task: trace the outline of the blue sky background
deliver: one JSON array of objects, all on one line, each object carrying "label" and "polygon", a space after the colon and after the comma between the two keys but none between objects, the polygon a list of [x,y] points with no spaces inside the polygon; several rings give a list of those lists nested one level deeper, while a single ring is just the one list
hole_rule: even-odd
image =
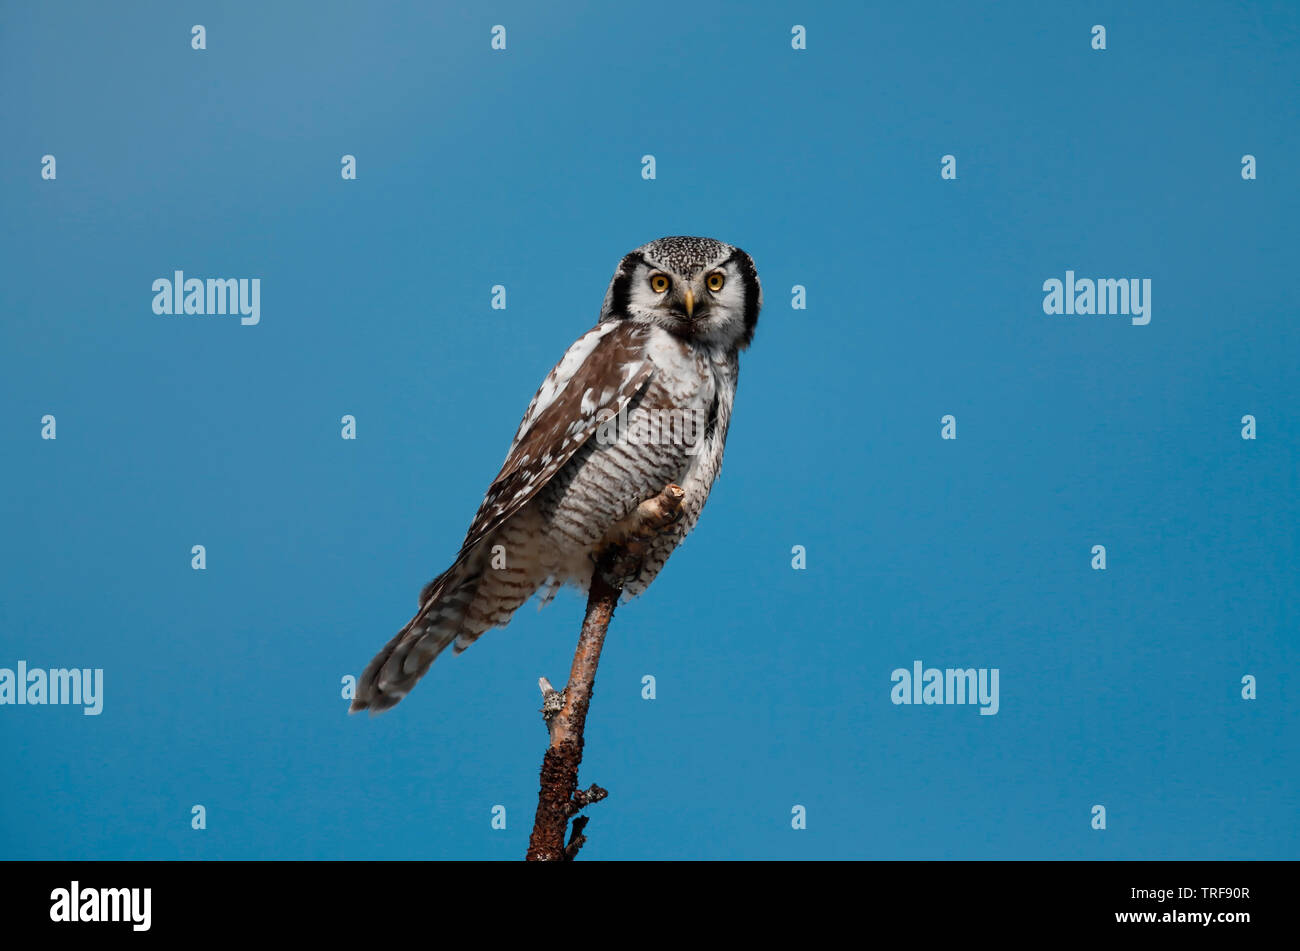
[{"label": "blue sky background", "polygon": [[[706,234],[743,246],[756,260],[768,301],[744,366],[725,467],[698,529],[645,596],[617,612],[596,685],[582,778],[612,791],[593,812],[585,858],[1297,858],[1300,779],[1297,292],[1300,10],[1294,3],[848,4],[653,4],[312,4],[8,4],[0,16],[0,446],[0,665],[104,667],[104,714],[63,707],[0,707],[0,858],[521,858],[531,826],[544,739],[536,677],[566,678],[583,606],[572,591],[437,664],[403,704],[379,718],[349,717],[339,689],[410,616],[420,587],[449,562],[535,388],[569,343],[592,324],[619,256],[661,234]],[[193,277],[260,277],[262,323],[153,315],[151,283],[178,268]],[[1152,321],[1043,315],[1041,284],[1065,273],[1153,280]],[[1000,668],[1001,708],[892,705],[890,671],[924,664]],[[957,416],[958,440],[940,440],[940,416]],[[1107,545],[1109,569],[1090,570],[1092,545]],[[358,418],[358,440],[339,439],[343,413]],[[1241,180],[1242,154],[1258,157],[1258,181]],[[340,180],[342,154],[357,156],[358,180]],[[207,571],[190,570],[191,545],[207,546]],[[488,49],[495,23],[508,27],[506,52]],[[1108,27],[1108,50],[1090,49],[1092,24]],[[1258,700],[1240,699],[1242,675],[1258,677]],[[508,287],[508,310],[489,309],[495,283]],[[207,51],[189,48],[193,23],[207,27]],[[1258,417],[1258,440],[1239,438],[1244,414]],[[45,413],[58,417],[57,441],[39,438]],[[794,23],[807,26],[808,50],[790,49]],[[57,181],[40,179],[43,154],[57,156]],[[1094,803],[1109,810],[1104,833],[1089,828]],[[957,156],[958,180],[940,180],[945,153]],[[807,546],[807,570],[791,570],[791,546]],[[790,308],[793,284],[807,286],[807,311]],[[644,153],[657,156],[657,181],[639,176]],[[792,805],[807,806],[807,830],[791,830]],[[190,829],[193,804],[207,807],[208,829]],[[657,700],[641,699],[642,675],[657,677]]]}]

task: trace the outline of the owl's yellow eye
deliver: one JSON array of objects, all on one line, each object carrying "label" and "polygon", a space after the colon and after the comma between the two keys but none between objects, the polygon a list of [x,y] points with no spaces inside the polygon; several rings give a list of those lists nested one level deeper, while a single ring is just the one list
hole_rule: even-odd
[{"label": "owl's yellow eye", "polygon": [[668,277],[662,274],[655,274],[650,277],[650,287],[656,293],[664,293],[668,290],[670,283]]},{"label": "owl's yellow eye", "polygon": [[714,272],[707,277],[706,285],[710,291],[715,293],[719,291],[723,288],[725,281],[725,276],[720,272]]}]

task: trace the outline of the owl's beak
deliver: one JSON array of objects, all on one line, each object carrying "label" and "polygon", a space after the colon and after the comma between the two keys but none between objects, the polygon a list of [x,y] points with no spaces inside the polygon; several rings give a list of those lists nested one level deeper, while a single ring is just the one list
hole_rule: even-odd
[{"label": "owl's beak", "polygon": [[685,291],[685,299],[684,303],[686,315],[689,320],[692,316],[694,307],[694,297],[693,290],[688,287]]}]

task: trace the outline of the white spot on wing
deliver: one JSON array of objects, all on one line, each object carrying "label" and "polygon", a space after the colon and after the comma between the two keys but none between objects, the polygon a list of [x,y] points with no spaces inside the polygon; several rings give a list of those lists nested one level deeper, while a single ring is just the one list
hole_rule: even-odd
[{"label": "white spot on wing", "polygon": [[511,448],[511,453],[519,441],[543,412],[549,407],[577,373],[603,337],[619,325],[612,321],[593,328],[573,343],[547,377],[533,399],[521,423]]}]

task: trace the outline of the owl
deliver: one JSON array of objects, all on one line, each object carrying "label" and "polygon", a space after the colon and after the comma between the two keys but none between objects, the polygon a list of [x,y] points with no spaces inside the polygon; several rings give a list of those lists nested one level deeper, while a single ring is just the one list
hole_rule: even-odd
[{"label": "owl", "polygon": [[454,563],[422,589],[416,614],[373,658],[360,677],[350,711],[381,712],[400,702],[449,644],[458,655],[487,630],[506,625],[516,609],[541,589],[544,605],[563,584],[588,591],[597,554],[616,526],[642,503],[675,482],[685,490],[681,519],[649,543],[638,574],[625,582],[625,596],[642,594],[696,523],[720,469],[737,386],[740,353],[753,339],[763,297],[753,260],[740,249],[707,237],[664,237],[624,255],[610,281],[596,325],[576,340],[547,376],[525,412],[503,464],[480,505]]}]

